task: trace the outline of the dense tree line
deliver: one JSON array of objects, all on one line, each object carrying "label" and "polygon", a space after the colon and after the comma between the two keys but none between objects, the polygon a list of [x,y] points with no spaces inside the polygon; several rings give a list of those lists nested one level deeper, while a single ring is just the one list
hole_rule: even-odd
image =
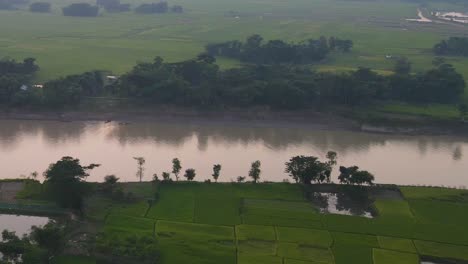
[{"label": "dense tree line", "polygon": [[357,105],[367,103],[373,100],[396,100],[426,103],[434,102],[441,103],[450,103],[457,102],[464,92],[465,82],[463,78],[451,65],[443,64],[426,72],[413,75],[406,72],[397,73],[388,76],[380,75],[367,68],[360,68],[355,71],[344,73],[316,72],[308,68],[295,65],[251,65],[239,68],[220,71],[213,57],[204,54],[195,59],[177,63],[164,63],[160,57],[151,63],[141,63],[128,73],[122,76],[113,90],[118,96],[142,98],[158,104],[169,104],[214,107],[234,106],[241,107],[260,105],[266,105],[275,108],[306,108],[314,105],[327,104]]},{"label": "dense tree line", "polygon": [[29,58],[20,63],[10,60],[6,60],[0,61],[0,103],[14,106],[59,107],[78,104],[83,96],[96,96],[104,94],[104,73],[98,71],[88,72],[77,75],[72,75],[47,82],[40,87],[35,87],[31,82],[33,75],[39,68],[35,63],[35,59]]},{"label": "dense tree line", "polygon": [[17,62],[14,60],[8,59],[4,59],[0,60],[0,75],[11,74],[31,75],[32,74],[36,72],[39,68],[35,63],[35,59],[33,58],[26,58],[21,62]]},{"label": "dense tree line", "polygon": [[160,1],[162,2],[148,3],[142,4],[135,8],[135,12],[137,13],[144,14],[159,14],[171,12],[176,13],[182,13],[183,11],[183,7],[179,5],[175,5],[170,7],[168,3],[164,1]]},{"label": "dense tree line", "polygon": [[130,4],[124,4],[120,3],[120,0],[97,0],[96,3],[97,6],[102,7],[108,12],[125,12],[130,11]]},{"label": "dense tree line", "polygon": [[12,10],[17,9],[18,6],[24,5],[28,3],[30,1],[28,0],[0,0],[0,10]]},{"label": "dense tree line", "polygon": [[309,39],[300,43],[288,43],[282,40],[270,40],[265,42],[263,38],[259,35],[252,35],[243,42],[237,40],[220,43],[210,44],[206,46],[206,52],[212,56],[221,56],[238,59],[246,62],[264,64],[284,63],[303,64],[319,61],[325,58],[329,52],[336,50],[347,52],[352,48],[353,44],[352,40],[344,40],[333,37],[328,38],[322,37],[318,39]]},{"label": "dense tree line", "polygon": [[51,6],[51,4],[46,2],[35,2],[31,4],[30,7],[29,6],[31,12],[46,13],[50,12]]},{"label": "dense tree line", "polygon": [[438,55],[449,55],[464,56],[468,56],[468,37],[450,37],[449,39],[445,40],[443,40],[435,45],[433,48],[434,53]]},{"label": "dense tree line", "polygon": [[39,68],[35,63],[35,59],[31,58],[27,58],[20,62],[16,62],[15,60],[7,59],[0,60],[0,103],[5,104],[15,104],[25,100],[26,97],[29,97],[27,90],[25,88],[30,84],[34,74]]},{"label": "dense tree line", "polygon": [[116,82],[109,83],[102,72],[88,72],[78,75],[73,75],[44,83],[42,88],[22,90],[22,86],[29,83],[30,74],[38,70],[33,59],[28,59],[21,63],[6,61],[0,64],[0,102],[13,105],[35,105],[51,107],[73,106],[79,104],[83,97],[92,96],[111,96],[125,98],[135,98],[150,104],[166,104],[207,108],[266,106],[277,109],[299,109],[332,105],[342,105],[353,106],[365,104],[378,100],[393,100],[422,103],[457,103],[462,96],[466,85],[464,79],[451,65],[443,63],[425,72],[410,75],[411,64],[406,60],[399,60],[395,67],[395,75],[380,75],[367,68],[360,68],[354,71],[342,73],[326,72],[316,72],[305,66],[276,64],[270,65],[249,65],[239,68],[220,70],[215,63],[215,58],[207,54],[200,54],[197,58],[175,63],[166,63],[158,56],[153,62],[139,63],[131,71],[121,76]]},{"label": "dense tree line", "polygon": [[3,230],[0,237],[0,263],[33,264],[44,264],[51,263],[50,260],[64,249],[66,243],[64,226],[52,221],[42,227],[32,226],[30,234],[19,237],[14,233],[7,230]]},{"label": "dense tree line", "polygon": [[98,16],[99,12],[99,7],[95,5],[92,5],[88,3],[73,3],[66,7],[62,8],[63,15],[66,16],[71,16],[90,17],[94,17]]}]

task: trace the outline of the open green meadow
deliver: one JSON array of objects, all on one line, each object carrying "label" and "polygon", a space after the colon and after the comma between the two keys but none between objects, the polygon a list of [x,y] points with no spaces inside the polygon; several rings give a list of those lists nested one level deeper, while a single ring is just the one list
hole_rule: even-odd
[{"label": "open green meadow", "polygon": [[[418,4],[393,0],[383,2],[379,1],[295,0],[290,1],[272,0],[259,0],[221,1],[205,0],[196,1],[180,0],[168,4],[181,4],[186,12],[182,14],[138,15],[133,12],[114,14],[102,12],[98,18],[63,17],[60,8],[76,1],[70,0],[62,1],[52,0],[53,13],[47,14],[30,13],[25,6],[16,11],[0,11],[0,57],[6,56],[19,59],[26,57],[36,57],[41,68],[37,78],[39,82],[65,75],[96,69],[109,70],[117,74],[127,71],[138,61],[148,61],[158,55],[169,61],[189,59],[202,51],[207,43],[243,39],[252,34],[259,33],[267,39],[278,38],[293,41],[298,41],[310,38],[317,38],[322,35],[353,39],[355,46],[350,54],[334,54],[326,61],[317,66],[320,70],[347,71],[360,66],[369,67],[386,74],[393,68],[394,60],[385,56],[407,56],[413,64],[415,71],[428,69],[434,56],[430,50],[435,43],[446,37],[466,34],[466,27],[440,24],[421,24],[405,21],[406,18],[416,18]],[[456,57],[446,59],[455,66],[468,78],[468,59]],[[463,6],[429,4],[429,8],[451,10],[460,10]],[[235,67],[239,62],[220,58],[217,62],[223,67]],[[145,1],[139,0],[131,2],[132,8]],[[225,15],[232,11],[235,15]],[[80,2],[96,2],[90,0]]]},{"label": "open green meadow", "polygon": [[[156,236],[161,252],[161,263],[221,263],[260,264],[265,263],[314,264],[385,264],[389,263],[418,264],[421,257],[435,257],[468,261],[468,229],[462,224],[468,222],[468,191],[427,187],[400,187],[403,197],[377,198],[373,205],[378,213],[375,218],[329,214],[321,214],[318,209],[304,197],[302,187],[296,184],[278,183],[267,183],[257,184],[176,182],[153,187],[158,197],[154,203],[137,202],[128,204],[119,204],[91,199],[89,210],[92,220],[105,223],[102,231],[110,235]],[[132,191],[144,198],[148,193],[149,183],[133,186]],[[97,210],[105,213],[94,214]],[[82,263],[90,260],[84,259]]]}]

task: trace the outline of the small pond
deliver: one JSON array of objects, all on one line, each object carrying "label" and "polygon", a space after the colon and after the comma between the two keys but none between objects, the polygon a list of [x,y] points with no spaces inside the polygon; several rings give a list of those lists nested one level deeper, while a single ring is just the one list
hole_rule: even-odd
[{"label": "small pond", "polygon": [[20,215],[16,215],[0,214],[0,233],[4,230],[14,231],[20,237],[30,232],[32,226],[42,226],[48,223],[50,219],[47,217],[32,216]]},{"label": "small pond", "polygon": [[360,216],[370,218],[372,218],[376,215],[374,211],[371,206],[372,202],[367,196],[355,195],[345,192],[341,193],[323,192],[313,192],[310,196],[311,201],[319,208],[321,213],[326,213],[347,215]]}]

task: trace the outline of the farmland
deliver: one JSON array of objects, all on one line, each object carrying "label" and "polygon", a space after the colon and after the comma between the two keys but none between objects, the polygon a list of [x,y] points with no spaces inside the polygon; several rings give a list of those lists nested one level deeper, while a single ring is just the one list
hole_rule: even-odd
[{"label": "farmland", "polygon": [[[323,0],[310,1],[296,0],[287,2],[276,0],[249,1],[243,0],[234,2],[202,0],[197,2],[181,0],[171,4],[180,4],[187,10],[184,14],[138,15],[132,12],[116,14],[101,12],[100,17],[88,18],[65,17],[61,15],[60,8],[74,1],[52,1],[52,13],[48,14],[29,13],[26,6],[15,11],[0,11],[0,55],[20,59],[26,57],[36,57],[41,68],[37,76],[39,82],[74,73],[97,69],[110,70],[117,74],[127,71],[138,61],[149,61],[156,56],[160,56],[169,61],[177,61],[191,58],[202,51],[206,44],[230,40],[241,40],[252,34],[259,33],[267,39],[278,38],[293,41],[299,41],[309,38],[317,38],[321,35],[353,39],[355,46],[350,54],[338,54],[317,65],[320,70],[331,71],[348,71],[360,66],[368,67],[384,73],[391,71],[394,61],[385,56],[407,56],[412,63],[415,71],[425,70],[430,67],[433,56],[430,50],[435,43],[451,35],[463,35],[467,28],[441,24],[422,25],[415,23],[406,22],[405,18],[415,17],[417,4],[396,1],[374,2]],[[451,63],[462,73],[468,74],[468,58],[453,57],[446,60]],[[218,63],[223,67],[234,67],[240,63],[233,60],[218,58]],[[460,10],[460,6],[432,4],[434,9]],[[231,11],[238,15],[226,15]],[[132,2],[133,7],[141,2]]]},{"label": "farmland", "polygon": [[[120,204],[97,197],[93,198],[86,212],[94,221],[104,223],[102,231],[105,235],[114,237],[153,236],[158,240],[162,263],[292,263],[381,264],[391,263],[418,264],[421,257],[458,260],[460,264],[468,260],[468,231],[463,225],[468,219],[467,191],[432,187],[400,187],[402,196],[380,198],[375,196],[373,205],[378,215],[374,218],[319,213],[318,208],[307,200],[300,185],[284,183],[264,183],[258,184],[177,182],[159,184],[153,188],[159,198],[153,203],[139,202]],[[141,197],[147,196],[150,183],[124,184],[133,186],[132,190]],[[95,263],[84,257],[82,263]]]}]

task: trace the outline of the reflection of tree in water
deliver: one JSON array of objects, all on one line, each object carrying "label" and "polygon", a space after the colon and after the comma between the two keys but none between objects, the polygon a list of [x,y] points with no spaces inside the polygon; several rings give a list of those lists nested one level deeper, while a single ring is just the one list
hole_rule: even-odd
[{"label": "reflection of tree in water", "polygon": [[107,138],[116,139],[122,144],[126,144],[130,142],[149,141],[179,146],[195,135],[198,143],[198,147],[201,151],[206,150],[210,143],[229,146],[230,145],[239,145],[246,146],[250,144],[262,143],[267,147],[274,150],[283,150],[289,147],[294,146],[310,145],[315,150],[321,152],[325,152],[332,148],[338,152],[363,150],[364,151],[373,145],[380,145],[385,144],[385,137],[351,132],[337,132],[307,129],[302,127],[285,128],[283,127],[268,127],[250,126],[243,124],[230,124],[226,125],[214,124],[191,124],[134,123],[127,125],[117,125],[108,133]]},{"label": "reflection of tree in water", "polygon": [[452,156],[453,160],[457,161],[461,160],[463,156],[462,149],[460,145],[458,145],[458,147],[457,145],[453,151],[453,155]]},{"label": "reflection of tree in water", "polygon": [[329,206],[328,199],[329,201],[330,194],[326,194],[317,192],[313,192],[310,197],[311,200],[317,207],[322,208],[328,208]]},{"label": "reflection of tree in water", "polygon": [[50,121],[43,121],[11,120],[0,121],[0,145],[4,148],[14,148],[18,141],[26,137],[36,137],[41,134],[47,142],[47,143],[55,145],[70,140],[78,140],[83,133],[90,130],[89,125],[85,122],[69,122],[69,123]]},{"label": "reflection of tree in water", "polygon": [[[303,154],[324,153],[329,150],[337,151],[339,155],[367,151],[373,146],[383,146],[389,143],[398,143],[418,147],[421,154],[425,153],[428,147],[443,147],[452,149],[452,145],[468,141],[457,138],[443,137],[420,137],[385,135],[343,131],[335,131],[317,130],[299,125],[279,123],[282,127],[254,125],[256,123],[244,123],[240,122],[228,123],[207,123],[200,122],[195,124],[170,122],[139,122],[128,124],[118,124],[114,123],[108,124],[92,122],[70,122],[66,123],[49,121],[0,121],[0,146],[12,148],[22,136],[36,136],[42,133],[47,142],[54,145],[69,141],[78,141],[85,135],[92,135],[100,129],[107,130],[106,138],[116,140],[123,145],[135,142],[165,144],[178,147],[196,136],[199,151],[205,151],[211,143],[225,146],[238,145],[262,144],[266,147],[275,150],[284,150],[290,147],[300,146],[309,149],[313,153],[296,153]],[[461,158],[461,148],[453,153],[453,158]]]},{"label": "reflection of tree in water", "polygon": [[38,121],[38,124],[40,124],[40,129],[42,132],[43,136],[47,143],[53,145],[57,145],[61,144],[65,142],[74,142],[78,143],[86,131],[92,135],[94,131],[98,129],[99,125],[95,123],[85,122],[42,122]]},{"label": "reflection of tree in water", "polygon": [[133,123],[131,124],[119,124],[113,125],[111,130],[107,133],[106,137],[109,139],[115,139],[122,145],[134,143],[156,143],[165,144],[173,146],[179,146],[192,137],[194,132],[189,126],[172,124],[152,123]]},{"label": "reflection of tree in water", "polygon": [[343,192],[336,193],[337,202],[336,205],[336,209],[340,211],[344,210],[348,211],[353,215],[364,215],[369,212],[371,207],[372,201],[368,197],[368,192],[364,189],[357,188],[353,189],[347,190]]},{"label": "reflection of tree in water", "polygon": [[323,211],[328,213],[337,211],[345,214],[362,216],[371,214],[371,209],[372,200],[369,199],[367,191],[364,189],[356,188],[356,190],[348,189],[335,193],[328,193],[314,192],[310,197],[311,201],[318,207]]}]

